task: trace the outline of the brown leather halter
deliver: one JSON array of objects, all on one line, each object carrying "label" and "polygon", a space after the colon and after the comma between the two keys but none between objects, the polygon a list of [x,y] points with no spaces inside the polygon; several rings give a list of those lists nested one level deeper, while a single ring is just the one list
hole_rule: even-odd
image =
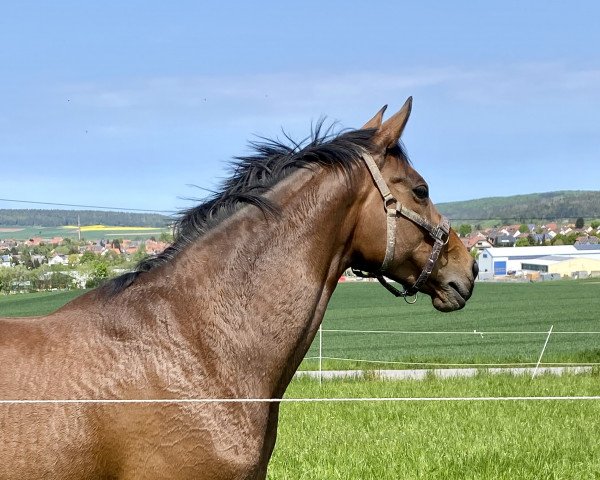
[{"label": "brown leather halter", "polygon": [[[387,221],[387,236],[385,257],[379,271],[375,273],[371,273],[353,269],[354,274],[363,277],[375,278],[390,292],[397,297],[403,297],[408,304],[416,301],[417,293],[421,287],[428,279],[438,259],[442,249],[448,242],[450,229],[450,222],[445,216],[441,217],[440,223],[436,226],[412,210],[406,207],[393,196],[379,169],[370,154],[364,154],[363,158],[370,173],[377,187],[383,198]],[[404,216],[416,224],[427,230],[435,242],[428,260],[416,282],[409,288],[401,291],[394,287],[384,278],[384,274],[394,257],[395,246],[396,224],[399,215]],[[409,301],[406,297],[414,297],[414,301]]]}]

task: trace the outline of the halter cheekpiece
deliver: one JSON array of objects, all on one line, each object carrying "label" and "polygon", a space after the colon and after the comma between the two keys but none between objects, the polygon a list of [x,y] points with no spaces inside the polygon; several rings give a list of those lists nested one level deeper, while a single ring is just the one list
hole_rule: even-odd
[{"label": "halter cheekpiece", "polygon": [[[375,278],[389,291],[397,297],[403,297],[407,303],[415,303],[418,291],[430,276],[444,245],[448,243],[450,228],[450,221],[443,215],[439,224],[435,226],[416,212],[406,207],[393,196],[379,169],[371,155],[365,153],[362,157],[383,199],[386,212],[387,224],[387,235],[385,256],[382,264],[377,273],[370,273],[352,269],[357,276]],[[401,290],[388,283],[384,276],[394,257],[396,238],[396,223],[399,215],[403,216],[428,231],[435,242],[431,253],[420,275],[410,288]],[[410,297],[414,298],[408,301]]]}]

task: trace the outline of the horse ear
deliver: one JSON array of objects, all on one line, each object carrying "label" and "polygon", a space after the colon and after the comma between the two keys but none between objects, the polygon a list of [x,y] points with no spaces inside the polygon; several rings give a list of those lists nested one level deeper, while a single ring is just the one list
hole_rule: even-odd
[{"label": "horse ear", "polygon": [[386,149],[397,144],[405,127],[410,115],[412,104],[412,97],[409,97],[399,111],[383,123],[376,135],[375,141],[382,149]]},{"label": "horse ear", "polygon": [[387,105],[384,105],[375,115],[375,116],[368,121],[362,128],[363,129],[374,129],[378,130],[381,126],[382,124],[383,116],[387,108]]}]

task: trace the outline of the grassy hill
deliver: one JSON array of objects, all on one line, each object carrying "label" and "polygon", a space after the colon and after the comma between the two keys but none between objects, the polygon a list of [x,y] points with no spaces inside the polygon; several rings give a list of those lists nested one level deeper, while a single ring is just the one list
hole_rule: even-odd
[{"label": "grassy hill", "polygon": [[501,223],[523,222],[541,220],[564,220],[582,217],[587,220],[600,218],[600,191],[558,191],[554,192],[538,193],[503,197],[491,197],[464,201],[443,203],[437,204],[438,209],[452,220],[461,220],[467,223],[483,223],[487,220],[496,220]]}]

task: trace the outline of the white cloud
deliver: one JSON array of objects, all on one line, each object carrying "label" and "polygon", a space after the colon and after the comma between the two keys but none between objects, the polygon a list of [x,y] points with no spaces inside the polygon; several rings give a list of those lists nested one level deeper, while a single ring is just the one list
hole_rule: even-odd
[{"label": "white cloud", "polygon": [[386,98],[391,102],[400,102],[410,94],[434,94],[476,103],[503,104],[555,96],[566,96],[578,98],[600,98],[600,69],[575,69],[559,63],[532,63],[528,64],[494,66],[473,69],[453,67],[425,68],[397,73],[358,72],[352,73],[281,73],[250,75],[166,77],[93,84],[66,86],[76,103],[83,107],[106,109],[136,109],[178,112],[202,109],[218,114],[220,110],[234,109],[242,115],[259,109],[265,113],[295,109],[315,115],[315,109],[352,104],[371,103],[373,98]]},{"label": "white cloud", "polygon": [[346,99],[350,96],[370,94],[374,89],[381,91],[407,90],[443,84],[464,77],[464,73],[452,68],[450,69],[431,69],[402,74],[354,73],[332,74],[299,74],[283,73],[237,76],[217,76],[213,77],[201,76],[153,78],[134,81],[126,80],[117,85],[103,84],[87,84],[73,85],[65,87],[79,104],[93,107],[120,108],[159,106],[196,107],[216,100],[250,102],[268,99],[289,104],[317,102],[333,98]]}]

